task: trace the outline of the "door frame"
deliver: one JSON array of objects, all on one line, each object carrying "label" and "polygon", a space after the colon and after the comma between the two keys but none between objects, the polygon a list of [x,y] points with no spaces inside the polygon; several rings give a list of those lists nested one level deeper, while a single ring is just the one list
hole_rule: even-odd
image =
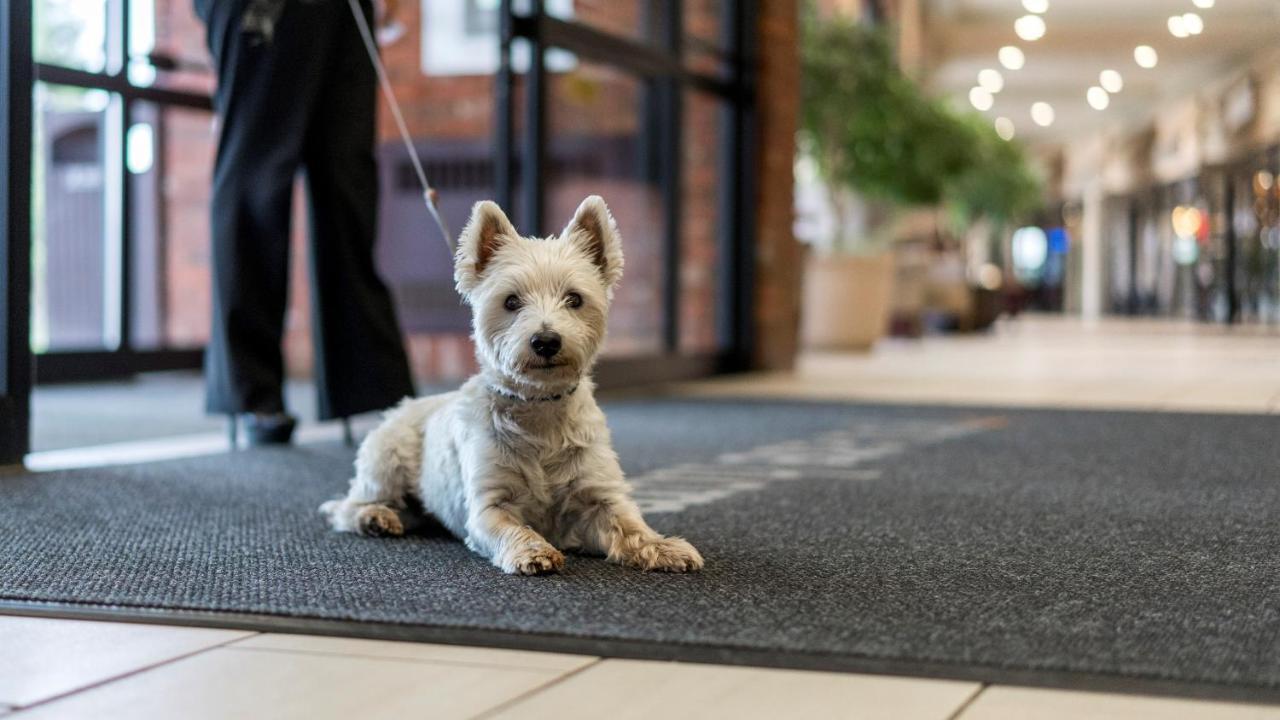
[{"label": "door frame", "polygon": [[31,44],[31,0],[0,0],[0,128],[0,167],[5,169],[0,175],[0,466],[20,464],[29,448],[30,400],[32,361],[29,339],[31,277],[30,258],[30,204],[33,70]]}]

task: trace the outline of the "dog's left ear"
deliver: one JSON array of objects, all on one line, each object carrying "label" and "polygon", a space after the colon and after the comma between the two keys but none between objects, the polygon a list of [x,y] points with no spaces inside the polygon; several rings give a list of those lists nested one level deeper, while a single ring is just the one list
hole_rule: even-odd
[{"label": "dog's left ear", "polygon": [[593,195],[586,198],[577,209],[574,216],[560,236],[579,247],[599,269],[606,288],[611,291],[622,276],[624,262],[619,232],[607,206],[601,196]]}]

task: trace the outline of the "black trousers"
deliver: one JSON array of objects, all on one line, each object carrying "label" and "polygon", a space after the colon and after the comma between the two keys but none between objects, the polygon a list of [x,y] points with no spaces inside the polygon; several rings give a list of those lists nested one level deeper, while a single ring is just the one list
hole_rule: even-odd
[{"label": "black trousers", "polygon": [[303,170],[309,200],[311,305],[320,419],[342,417],[390,406],[414,391],[391,296],[374,267],[378,173],[374,156],[376,79],[346,0],[285,0],[267,33],[251,30],[244,21],[245,10],[263,0],[195,0],[197,10],[206,21],[208,42],[218,72],[215,106],[221,125],[213,183],[212,214],[213,324],[205,362],[207,410],[212,413],[283,411],[284,368],[281,348],[288,282],[291,203],[294,177]]}]

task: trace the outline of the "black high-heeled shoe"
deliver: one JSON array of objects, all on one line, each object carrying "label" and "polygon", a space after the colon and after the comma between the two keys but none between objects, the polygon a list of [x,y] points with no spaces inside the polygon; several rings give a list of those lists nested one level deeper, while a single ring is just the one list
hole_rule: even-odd
[{"label": "black high-heeled shoe", "polygon": [[246,442],[249,447],[290,444],[297,422],[295,417],[282,412],[269,414],[249,413],[230,417],[229,438],[233,449],[237,447],[237,425],[242,424],[245,432]]}]

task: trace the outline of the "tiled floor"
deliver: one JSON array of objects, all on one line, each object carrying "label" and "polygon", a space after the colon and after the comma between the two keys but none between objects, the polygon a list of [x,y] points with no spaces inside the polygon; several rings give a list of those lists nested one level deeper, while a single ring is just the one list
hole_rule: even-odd
[{"label": "tiled floor", "polygon": [[1280,720],[1280,707],[1110,694],[1031,689],[942,680],[607,659],[584,656],[405,643],[0,616],[0,714],[7,706],[15,720],[84,718],[134,720],[178,718],[348,718],[361,717],[503,718],[571,720],[607,716],[616,720],[651,718],[840,718],[921,720],[1020,720],[1024,718],[1122,718],[1149,717],[1218,720]]},{"label": "tiled floor", "polygon": [[964,337],[938,336],[916,341],[888,340],[866,354],[813,353],[800,358],[796,372],[734,376],[680,386],[679,391],[701,395],[741,395],[908,403],[1070,407],[1205,412],[1280,413],[1280,328],[1238,328],[1152,321],[1107,321],[1089,324],[1061,318],[1026,317],[1001,323],[992,333]]},{"label": "tiled floor", "polygon": [[[0,616],[0,716],[16,718],[351,718],[360,716],[454,718],[782,718],[915,718],[975,720],[1137,717],[1280,720],[1280,707],[983,685],[968,682],[603,659],[593,657],[389,642]],[[741,377],[685,385],[677,391],[697,395],[727,394],[928,403],[1149,409],[1171,411],[1280,412],[1280,334],[1142,322],[1084,325],[1068,321],[1031,318],[1004,324],[993,335],[886,343],[874,353],[855,356],[815,355],[804,358],[795,374]]]}]

